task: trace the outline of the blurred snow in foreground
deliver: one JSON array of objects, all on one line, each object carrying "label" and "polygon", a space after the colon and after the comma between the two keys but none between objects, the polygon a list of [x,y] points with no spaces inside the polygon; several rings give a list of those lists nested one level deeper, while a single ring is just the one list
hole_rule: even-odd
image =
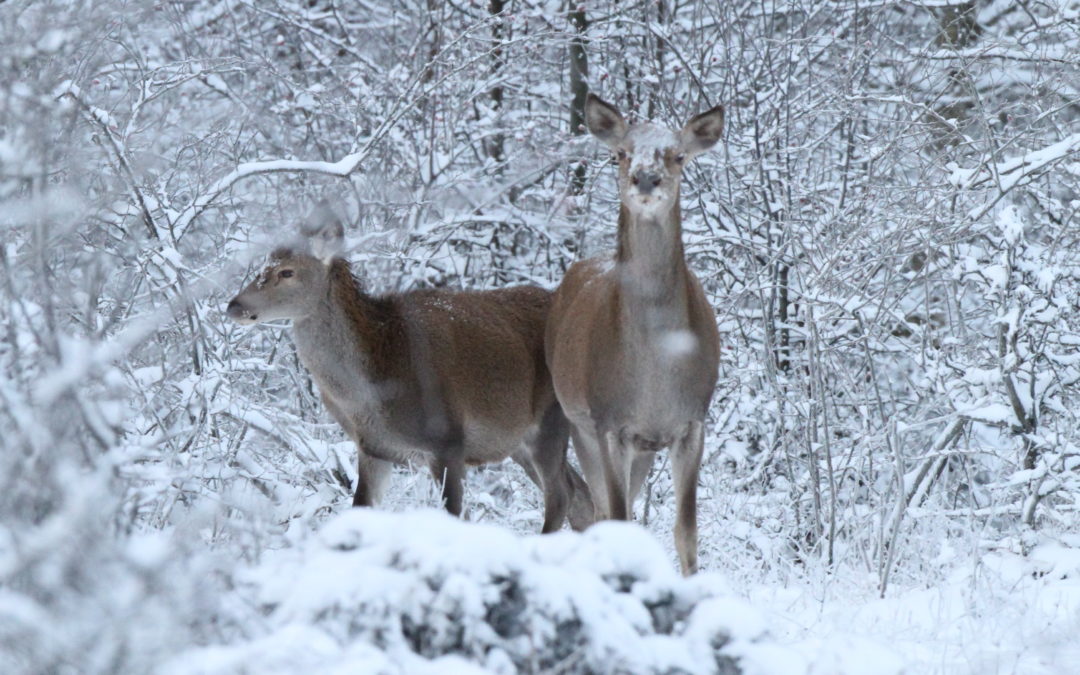
[{"label": "blurred snow in foreground", "polygon": [[[584,533],[520,536],[499,527],[463,522],[434,510],[399,513],[357,509],[342,513],[296,546],[275,553],[241,574],[241,592],[266,614],[263,634],[243,643],[189,650],[165,665],[166,673],[346,673],[586,672],[601,673],[818,673],[799,646],[781,646],[771,637],[761,612],[736,597],[723,577],[705,573],[686,579],[678,575],[660,544],[645,529],[630,523],[603,522]],[[899,660],[880,645],[852,644],[850,655],[831,654],[828,672],[900,673]]]}]

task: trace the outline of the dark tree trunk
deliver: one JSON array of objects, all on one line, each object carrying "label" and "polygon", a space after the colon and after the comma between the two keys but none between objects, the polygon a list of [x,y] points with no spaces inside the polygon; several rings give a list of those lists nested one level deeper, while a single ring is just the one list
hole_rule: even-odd
[{"label": "dark tree trunk", "polygon": [[[570,116],[570,131],[572,135],[581,135],[586,132],[584,110],[585,103],[588,92],[588,78],[587,39],[585,35],[588,26],[584,4],[580,4],[570,9],[569,18],[576,31],[570,42],[569,51],[570,73],[570,85],[572,97]],[[581,194],[584,189],[586,166],[584,162],[579,162],[573,171],[571,189],[573,194]]]}]

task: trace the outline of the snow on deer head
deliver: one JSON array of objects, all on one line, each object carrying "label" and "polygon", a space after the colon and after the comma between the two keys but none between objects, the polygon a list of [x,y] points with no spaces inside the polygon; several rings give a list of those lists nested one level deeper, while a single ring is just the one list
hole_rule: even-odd
[{"label": "snow on deer head", "polygon": [[712,147],[719,139],[723,128],[724,114],[722,105],[715,107],[693,118],[679,131],[648,122],[629,125],[616,108],[590,93],[585,104],[585,118],[590,132],[615,152],[619,167],[618,183],[621,201],[634,214],[651,215],[663,213],[677,203],[683,168],[696,155]]}]

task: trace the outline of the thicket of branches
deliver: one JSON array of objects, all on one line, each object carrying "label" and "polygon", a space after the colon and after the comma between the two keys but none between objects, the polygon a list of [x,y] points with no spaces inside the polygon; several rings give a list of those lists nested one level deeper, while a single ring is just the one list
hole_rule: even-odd
[{"label": "thicket of branches", "polygon": [[[884,594],[891,574],[922,575],[926,527],[1003,537],[1076,525],[1080,428],[1074,412],[1080,368],[1078,198],[1080,2],[733,2],[494,0],[487,2],[222,2],[174,3],[12,2],[0,6],[0,318],[0,596],[0,647],[17,666],[64,667],[76,648],[88,651],[91,670],[142,669],[156,648],[242,634],[226,607],[197,590],[210,568],[228,585],[228,561],[256,558],[291,526],[346,505],[354,452],[326,415],[281,328],[236,329],[221,310],[272,240],[287,236],[315,199],[330,198],[347,218],[351,260],[371,290],[388,291],[425,284],[482,287],[528,282],[552,286],[573,259],[611,247],[616,209],[612,167],[581,125],[583,93],[590,88],[628,113],[677,125],[713,104],[727,106],[723,147],[695,161],[682,192],[687,251],[718,312],[725,356],[702,479],[707,495],[738,495],[736,518],[775,544],[757,553],[760,567],[805,563],[873,573]],[[498,468],[474,477],[476,510],[512,521],[514,469]],[[662,469],[652,478],[643,516],[664,519],[670,482]]]}]

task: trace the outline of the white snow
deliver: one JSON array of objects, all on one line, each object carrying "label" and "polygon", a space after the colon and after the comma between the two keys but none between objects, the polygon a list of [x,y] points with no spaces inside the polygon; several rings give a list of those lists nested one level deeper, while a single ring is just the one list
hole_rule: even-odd
[{"label": "white snow", "polygon": [[961,189],[968,189],[977,187],[989,181],[996,181],[1003,193],[1020,183],[1024,178],[1036,175],[1046,166],[1069,156],[1080,150],[1080,133],[1074,133],[1057,142],[1042,148],[998,162],[986,162],[974,168],[966,169],[954,166],[950,167],[949,184]]},{"label": "white snow", "polygon": [[673,359],[691,353],[696,349],[697,343],[697,339],[691,331],[685,330],[673,330],[667,332],[661,339],[661,348],[666,356]]},{"label": "white snow", "polygon": [[679,137],[668,128],[648,123],[633,126],[627,135],[627,140],[633,143],[630,170],[631,174],[639,170],[663,171],[663,159],[666,152],[670,149],[677,148],[679,144]]},{"label": "white snow", "polygon": [[966,409],[959,411],[962,416],[985,423],[992,424],[1013,422],[1017,422],[1014,411],[1008,405],[1001,403],[991,403],[988,404]]},{"label": "white snow", "polygon": [[[498,527],[464,522],[437,511],[394,513],[358,508],[336,516],[314,534],[241,573],[241,595],[264,615],[258,635],[237,643],[189,650],[166,663],[162,673],[233,673],[257,664],[259,672],[288,673],[302,667],[341,673],[362,663],[389,672],[447,672],[442,668],[467,669],[466,663],[503,673],[569,668],[574,671],[656,673],[666,672],[713,673],[730,665],[745,673],[814,672],[801,650],[777,644],[760,609],[737,597],[723,578],[705,573],[685,580],[675,572],[668,556],[651,534],[631,523],[601,523],[586,532],[520,536]],[[835,663],[859,658],[834,656]]]},{"label": "white snow", "polygon": [[1080,648],[1073,637],[1080,626],[1080,579],[1076,549],[1049,542],[1035,548],[1026,558],[1017,551],[984,551],[967,566],[959,565],[938,582],[893,593],[882,600],[856,584],[841,582],[820,589],[762,587],[751,590],[756,605],[785,608],[783,615],[766,613],[773,620],[774,634],[786,640],[814,662],[816,673],[1024,673],[1054,674],[1071,672],[1080,659]]},{"label": "white snow", "polygon": [[[792,578],[789,584],[765,583],[735,584],[715,573],[703,572],[687,579],[677,575],[669,554],[649,531],[630,523],[603,523],[582,534],[518,535],[496,526],[464,522],[434,510],[397,513],[357,508],[335,516],[318,530],[240,570],[235,604],[252,613],[246,639],[188,649],[163,664],[159,672],[171,674],[264,672],[509,673],[568,668],[572,671],[653,673],[658,672],[864,675],[914,673],[1056,673],[1080,656],[1073,634],[1080,626],[1080,549],[1077,541],[1045,540],[1025,554],[998,544],[963,565],[963,551],[942,547],[935,563],[950,569],[935,582],[893,589],[884,599],[877,596],[876,580]],[[159,555],[157,543],[138,555]]]}]

